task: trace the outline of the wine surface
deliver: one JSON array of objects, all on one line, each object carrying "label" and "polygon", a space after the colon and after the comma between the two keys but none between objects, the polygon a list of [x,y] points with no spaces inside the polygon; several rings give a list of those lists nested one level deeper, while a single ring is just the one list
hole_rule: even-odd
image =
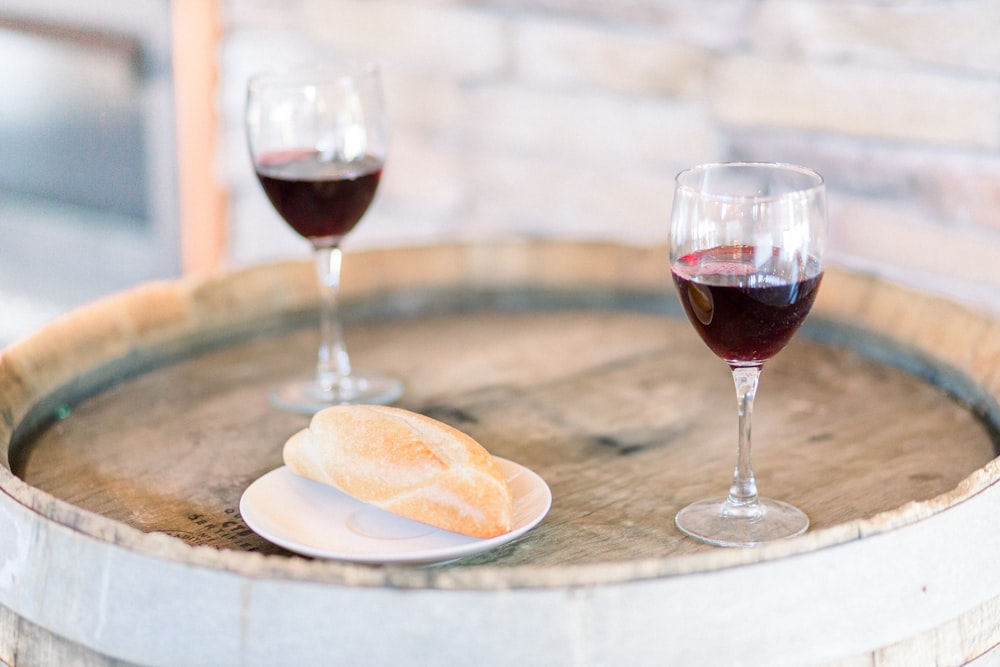
[{"label": "wine surface", "polygon": [[671,269],[681,302],[688,317],[704,341],[714,353],[732,365],[749,365],[762,363],[773,356],[785,346],[806,317],[816,297],[823,272],[815,258],[797,258],[785,255],[777,248],[759,252],[755,247],[738,245],[717,247],[688,254],[675,261]]},{"label": "wine surface", "polygon": [[255,164],[256,173],[264,191],[276,210],[295,231],[315,244],[334,244],[351,231],[365,213],[373,199],[382,173],[382,163],[379,158],[369,155],[350,161],[324,159],[320,152],[298,152],[266,153]]}]

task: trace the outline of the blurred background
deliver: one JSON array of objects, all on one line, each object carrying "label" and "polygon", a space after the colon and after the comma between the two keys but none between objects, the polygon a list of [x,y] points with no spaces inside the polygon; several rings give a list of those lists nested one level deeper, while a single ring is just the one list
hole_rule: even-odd
[{"label": "blurred background", "polygon": [[674,174],[694,163],[736,159],[798,162],[823,172],[829,187],[832,263],[1000,312],[1000,3],[990,0],[627,0],[109,0],[0,0],[0,345],[30,332],[65,310],[139,282],[291,257],[307,258],[310,250],[272,211],[253,176],[242,131],[245,80],[256,71],[351,53],[376,60],[383,70],[392,130],[390,157],[376,204],[345,244],[347,248],[526,238],[585,239],[644,245],[665,243]]}]

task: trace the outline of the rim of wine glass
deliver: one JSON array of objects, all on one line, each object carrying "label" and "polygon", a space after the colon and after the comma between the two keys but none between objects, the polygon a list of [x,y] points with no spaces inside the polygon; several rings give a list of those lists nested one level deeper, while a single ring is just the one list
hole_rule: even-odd
[{"label": "rim of wine glass", "polygon": [[333,81],[348,77],[367,76],[379,77],[381,71],[377,62],[361,58],[344,58],[327,61],[311,63],[302,63],[285,67],[261,71],[248,78],[247,88],[249,92],[264,86],[283,87],[295,87],[316,82],[320,80]]},{"label": "rim of wine glass", "polygon": [[[727,201],[755,201],[764,202],[785,199],[791,196],[802,197],[825,189],[825,180],[823,176],[813,169],[792,163],[757,161],[733,161],[731,162],[715,162],[702,164],[687,168],[678,173],[675,178],[677,190],[692,193],[702,197]],[[722,192],[714,192],[682,183],[682,178],[696,173],[727,168],[749,168],[747,167],[795,172],[814,179],[814,184],[798,188],[793,188],[783,193],[770,195],[750,194],[745,195]]]}]

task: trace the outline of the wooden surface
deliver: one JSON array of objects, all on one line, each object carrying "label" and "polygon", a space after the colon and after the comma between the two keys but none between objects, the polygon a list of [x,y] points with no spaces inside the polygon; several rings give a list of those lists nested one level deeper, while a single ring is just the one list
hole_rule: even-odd
[{"label": "wooden surface", "polygon": [[[735,397],[727,368],[698,340],[685,320],[661,314],[562,306],[558,296],[535,299],[544,307],[534,311],[528,295],[523,310],[479,309],[351,324],[347,333],[357,364],[393,371],[405,378],[407,390],[399,405],[440,419],[471,434],[495,454],[521,462],[541,474],[552,487],[554,508],[542,526],[512,545],[448,567],[484,563],[552,566],[661,558],[715,549],[680,536],[672,517],[685,503],[727,490],[735,454]],[[266,388],[294,371],[309,372],[317,339],[309,325],[207,350],[119,384],[71,409],[68,416],[22,444],[17,473],[33,486],[78,506],[147,532],[165,532],[193,545],[286,554],[249,531],[237,513],[240,494],[254,479],[281,464],[280,449],[286,438],[307,423],[306,418],[281,412],[267,405]],[[995,456],[989,434],[968,410],[925,381],[845,348],[813,342],[803,335],[766,367],[757,404],[754,460],[761,492],[793,502],[809,513],[814,529],[826,528],[943,494]],[[448,310],[448,293],[427,297],[428,310]]]}]

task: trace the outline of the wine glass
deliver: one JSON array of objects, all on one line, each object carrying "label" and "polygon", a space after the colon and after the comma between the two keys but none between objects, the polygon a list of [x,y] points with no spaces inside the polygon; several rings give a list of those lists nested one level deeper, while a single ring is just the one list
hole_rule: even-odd
[{"label": "wine glass", "polygon": [[825,188],[822,177],[812,170],[794,165],[766,163],[726,163],[697,166],[677,175],[670,227],[670,269],[681,302],[688,318],[710,350],[729,365],[735,382],[739,420],[739,439],[734,477],[727,496],[699,501],[679,511],[674,522],[688,536],[719,546],[749,546],[804,533],[810,522],[805,513],[788,503],[759,496],[751,464],[751,417],[760,374],[764,363],[784,347],[807,315],[817,295],[822,277],[827,223]]},{"label": "wine glass", "polygon": [[353,369],[345,346],[337,310],[342,255],[341,242],[367,211],[380,181],[387,148],[387,124],[379,71],[371,64],[348,62],[260,74],[249,80],[246,107],[246,127],[249,147],[257,177],[269,200],[281,217],[313,246],[321,297],[320,340],[316,377],[272,389],[271,400],[277,407],[309,414],[333,404],[392,403],[402,394],[402,381],[384,374]]}]

